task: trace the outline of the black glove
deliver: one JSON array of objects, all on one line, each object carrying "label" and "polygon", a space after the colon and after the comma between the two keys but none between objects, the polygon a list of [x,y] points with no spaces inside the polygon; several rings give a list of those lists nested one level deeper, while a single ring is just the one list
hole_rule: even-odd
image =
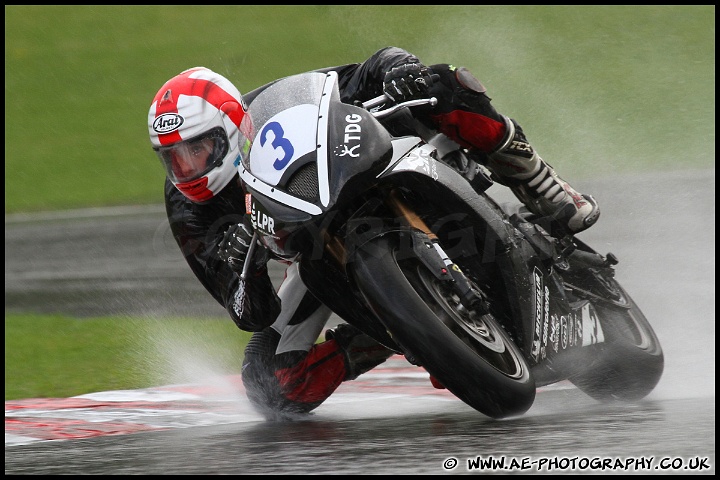
[{"label": "black glove", "polygon": [[392,68],[385,76],[383,88],[384,94],[396,103],[400,103],[406,101],[414,99],[427,97],[429,91],[438,75],[433,74],[431,69],[419,63],[411,63]]},{"label": "black glove", "polygon": [[218,247],[218,254],[221,259],[228,264],[233,271],[240,275],[243,269],[253,235],[252,231],[243,222],[229,227]]}]

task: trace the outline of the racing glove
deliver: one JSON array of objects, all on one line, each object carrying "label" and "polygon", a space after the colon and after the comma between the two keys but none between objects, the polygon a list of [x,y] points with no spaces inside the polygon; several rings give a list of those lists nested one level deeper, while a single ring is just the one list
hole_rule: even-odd
[{"label": "racing glove", "polygon": [[386,73],[384,80],[383,90],[384,94],[396,103],[400,103],[406,101],[421,98],[426,98],[431,87],[439,76],[433,73],[431,69],[419,63],[410,63],[395,67]]},{"label": "racing glove", "polygon": [[253,234],[249,227],[243,223],[239,223],[229,227],[219,245],[218,250],[218,255],[236,274],[240,275],[243,269],[252,239]]}]

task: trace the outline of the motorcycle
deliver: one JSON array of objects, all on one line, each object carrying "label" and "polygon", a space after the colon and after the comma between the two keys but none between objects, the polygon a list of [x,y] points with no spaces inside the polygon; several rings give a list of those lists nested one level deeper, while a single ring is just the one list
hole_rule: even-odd
[{"label": "motorcycle", "polygon": [[575,236],[551,237],[548,225],[521,208],[500,206],[486,191],[494,183],[480,164],[446,137],[422,138],[416,134],[405,134],[401,127],[409,107],[435,104],[435,98],[413,100],[395,105],[383,95],[359,106],[340,102],[336,72],[309,72],[279,80],[255,97],[249,107],[256,129],[251,151],[235,164],[246,189],[246,204],[256,230],[249,257],[262,247],[278,262],[299,262],[300,274],[308,290],[340,317],[428,372],[433,380],[480,413],[496,419],[524,414],[533,404],[537,387],[568,380],[597,401],[634,401],[651,393],[662,375],[664,358],[657,336],[638,306],[615,278],[615,255],[601,255]]}]

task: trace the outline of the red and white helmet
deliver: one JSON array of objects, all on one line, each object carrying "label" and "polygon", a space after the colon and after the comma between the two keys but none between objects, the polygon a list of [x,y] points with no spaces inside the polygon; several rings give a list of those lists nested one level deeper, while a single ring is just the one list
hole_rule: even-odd
[{"label": "red and white helmet", "polygon": [[253,132],[252,122],[242,96],[238,90],[228,79],[204,67],[196,67],[184,71],[166,82],[154,97],[148,114],[148,124],[151,143],[166,170],[168,178],[186,197],[194,202],[201,203],[208,201],[229,183],[237,172],[237,166],[249,150]]}]

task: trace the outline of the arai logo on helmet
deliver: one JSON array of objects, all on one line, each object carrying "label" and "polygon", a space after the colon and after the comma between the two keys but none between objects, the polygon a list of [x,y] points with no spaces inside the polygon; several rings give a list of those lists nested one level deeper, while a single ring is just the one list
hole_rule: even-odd
[{"label": "arai logo on helmet", "polygon": [[169,133],[179,128],[184,122],[184,118],[180,115],[176,113],[166,113],[158,116],[153,122],[152,126],[155,131],[160,134]]}]

